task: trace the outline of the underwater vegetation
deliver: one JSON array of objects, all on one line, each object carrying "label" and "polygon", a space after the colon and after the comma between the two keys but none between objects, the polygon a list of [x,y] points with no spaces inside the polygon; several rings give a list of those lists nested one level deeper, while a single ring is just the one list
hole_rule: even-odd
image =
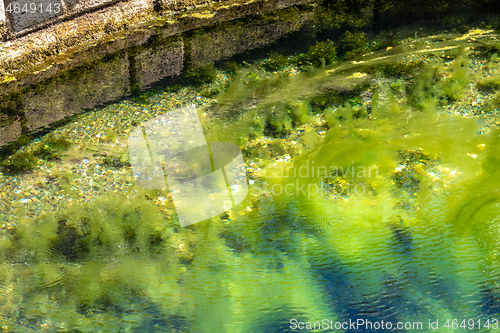
[{"label": "underwater vegetation", "polygon": [[421,75],[413,84],[411,92],[411,98],[413,103],[417,109],[422,110],[429,108],[434,108],[438,105],[443,105],[451,101],[459,100],[462,96],[466,88],[470,81],[470,77],[467,64],[468,60],[467,56],[462,56],[455,59],[444,69],[442,59],[435,60],[430,66],[426,66]]},{"label": "underwater vegetation", "polygon": [[9,157],[3,160],[0,164],[3,172],[12,173],[21,173],[31,171],[38,165],[40,160],[58,160],[64,152],[67,149],[72,145],[65,137],[57,137],[49,134],[44,137],[32,151],[28,151],[21,149],[17,151]]},{"label": "underwater vegetation", "polygon": [[343,55],[344,59],[351,59],[359,56],[364,54],[369,49],[368,44],[368,35],[364,32],[356,32],[346,31],[343,35],[339,43],[340,50]]},{"label": "underwater vegetation", "polygon": [[[289,76],[285,64],[290,58],[274,55],[262,64],[236,68],[231,82],[217,94],[217,103],[204,111],[203,123],[208,141],[238,142],[244,152],[251,192],[242,205],[211,220],[180,228],[169,192],[131,187],[122,193],[104,193],[92,203],[78,203],[76,192],[68,191],[68,202],[54,211],[47,206],[44,214],[33,218],[20,204],[16,226],[0,234],[0,325],[5,331],[104,332],[288,332],[292,317],[302,322],[354,320],[423,322],[424,332],[428,321],[462,318],[493,320],[499,316],[498,241],[499,129],[493,126],[486,131],[481,117],[445,111],[443,107],[459,104],[482,79],[470,74],[471,61],[480,55],[465,51],[437,51],[429,56],[425,39],[412,49],[405,43],[364,56],[353,62],[324,57],[338,52],[332,43],[316,45],[307,57],[320,54],[308,69]],[[70,145],[62,138],[46,137],[29,154],[35,161],[57,158]],[[130,167],[122,156],[103,155],[103,164],[117,169]],[[118,135],[110,129],[103,140],[111,143]],[[423,58],[404,58],[422,49]],[[159,208],[154,199],[161,197],[165,205]],[[460,332],[461,328],[445,330]]]},{"label": "underwater vegetation", "polygon": [[496,92],[499,90],[500,86],[500,75],[496,75],[496,76],[484,78],[477,83],[478,90],[479,89],[489,92]]},{"label": "underwater vegetation", "polygon": [[305,53],[300,54],[297,58],[298,65],[311,64],[315,67],[330,65],[336,62],[338,58],[337,51],[335,43],[329,40],[318,42],[315,45],[311,46],[309,50]]},{"label": "underwater vegetation", "polygon": [[213,64],[210,64],[205,66],[199,67],[191,67],[186,70],[184,76],[188,83],[198,86],[203,84],[210,83],[214,82],[217,74]]}]

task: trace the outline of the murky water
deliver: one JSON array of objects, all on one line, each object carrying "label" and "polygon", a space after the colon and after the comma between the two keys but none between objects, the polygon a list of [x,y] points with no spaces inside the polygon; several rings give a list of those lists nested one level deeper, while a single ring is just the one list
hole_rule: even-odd
[{"label": "murky water", "polygon": [[[120,191],[99,191],[92,200],[77,202],[81,191],[67,175],[58,174],[66,194],[59,208],[43,206],[38,214],[20,210],[15,224],[1,239],[0,295],[1,323],[4,330],[15,332],[285,332],[298,330],[344,332],[491,332],[497,330],[500,307],[498,251],[498,130],[493,126],[499,109],[473,116],[473,102],[482,97],[485,109],[493,95],[479,93],[475,86],[480,78],[469,75],[473,71],[490,78],[498,74],[497,62],[465,49],[473,40],[451,35],[419,40],[382,50],[362,58],[313,69],[286,78],[270,76],[257,68],[241,68],[230,86],[218,94],[218,103],[199,109],[208,139],[241,144],[251,191],[244,203],[218,217],[183,228],[179,227],[171,197],[167,191],[145,190],[130,184],[131,170],[119,157],[127,149],[117,143],[105,157],[88,152],[72,157],[84,179],[96,177],[99,168],[125,172]],[[372,67],[411,61],[421,62],[423,69],[412,77],[392,77]],[[161,92],[139,108],[167,112]],[[111,109],[115,118],[126,101],[95,112],[102,117]],[[475,38],[497,38],[491,31],[472,34]],[[346,90],[351,92],[350,103],[345,98]]]}]

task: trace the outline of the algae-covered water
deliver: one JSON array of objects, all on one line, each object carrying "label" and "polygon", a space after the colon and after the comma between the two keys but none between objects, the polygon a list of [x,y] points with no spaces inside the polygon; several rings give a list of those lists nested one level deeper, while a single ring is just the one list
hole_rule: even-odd
[{"label": "algae-covered water", "polygon": [[[215,82],[197,87],[169,87],[87,113],[28,145],[3,162],[3,192],[15,188],[3,197],[3,233],[0,242],[0,323],[5,332],[289,332],[293,331],[342,332],[495,332],[499,326],[500,301],[498,243],[500,226],[498,92],[500,81],[498,34],[493,30],[477,29],[463,35],[448,33],[422,38],[414,37],[377,50],[355,50],[353,58],[337,56],[331,41],[320,42],[304,55],[287,57],[276,54],[262,61],[215,71]],[[181,228],[168,190],[148,190],[135,186],[126,144],[129,133],[142,122],[195,102],[208,141],[234,142],[242,148],[250,192],[242,204],[214,218]]]}]

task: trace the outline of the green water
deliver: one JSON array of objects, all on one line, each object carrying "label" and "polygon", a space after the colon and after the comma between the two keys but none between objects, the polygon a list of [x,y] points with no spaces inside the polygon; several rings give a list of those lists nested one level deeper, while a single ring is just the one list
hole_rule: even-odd
[{"label": "green water", "polygon": [[[217,103],[200,111],[208,140],[236,142],[242,147],[250,181],[250,194],[240,206],[210,220],[180,229],[171,205],[164,211],[149,198],[169,193],[132,187],[125,192],[102,194],[94,202],[71,204],[33,218],[20,210],[15,228],[0,238],[0,323],[6,332],[289,332],[300,326],[313,331],[394,332],[496,332],[500,312],[499,263],[497,258],[500,198],[497,112],[494,92],[479,93],[476,87],[497,85],[498,57],[493,53],[472,52],[470,46],[482,47],[498,36],[484,31],[473,35],[476,40],[451,34],[419,39],[372,53],[354,61],[347,60],[308,68],[293,76],[275,75],[253,66],[239,68],[228,86],[218,92]],[[362,324],[355,328],[342,323],[370,321],[376,328]],[[471,107],[479,95],[483,99],[479,107]],[[391,75],[391,70],[398,74],[408,69],[410,75]]]}]

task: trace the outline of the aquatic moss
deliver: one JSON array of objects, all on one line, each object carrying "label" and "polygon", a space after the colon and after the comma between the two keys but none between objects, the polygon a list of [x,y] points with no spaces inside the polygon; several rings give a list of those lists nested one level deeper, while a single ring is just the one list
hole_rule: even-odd
[{"label": "aquatic moss", "polygon": [[411,90],[411,101],[418,110],[432,110],[436,108],[438,104],[438,99],[440,95],[440,92],[437,84],[439,80],[438,76],[440,71],[442,71],[442,61],[438,60],[434,60],[426,66],[424,68],[419,76],[415,80],[410,88]]},{"label": "aquatic moss", "polygon": [[353,89],[328,89],[320,93],[315,94],[309,98],[309,102],[313,113],[322,113],[322,111],[329,107],[335,107],[343,105],[346,103],[349,103],[353,105],[358,105],[363,104],[360,94],[367,89],[368,89],[368,85],[362,85]]},{"label": "aquatic moss", "polygon": [[296,59],[298,65],[310,64],[315,67],[319,67],[332,64],[336,62],[338,58],[336,45],[333,41],[327,40],[326,41],[318,42],[315,45],[311,46],[307,52],[302,54],[298,55]]},{"label": "aquatic moss", "polygon": [[36,168],[39,160],[34,156],[32,152],[19,150],[6,159],[2,161],[1,165],[4,172],[11,173],[21,173],[31,171]]},{"label": "aquatic moss", "polygon": [[290,60],[286,57],[280,54],[276,53],[272,53],[267,59],[262,62],[260,66],[266,70],[269,71],[278,71],[283,69],[290,64]]},{"label": "aquatic moss", "polygon": [[470,81],[468,66],[469,59],[465,54],[458,57],[446,66],[441,59],[433,60],[422,69],[421,74],[417,76],[410,88],[411,94],[411,100],[415,106],[420,110],[430,110],[439,105],[445,104],[462,98],[464,92]]},{"label": "aquatic moss", "polygon": [[486,107],[485,106],[486,111],[499,110],[500,108],[500,94],[498,91],[497,93],[493,95],[489,101],[487,102]]},{"label": "aquatic moss", "polygon": [[63,136],[57,136],[50,134],[42,139],[38,147],[33,151],[33,155],[41,159],[47,160],[51,160],[60,159],[61,155],[60,154],[71,146],[71,142]]},{"label": "aquatic moss", "polygon": [[233,118],[241,114],[240,110],[252,105],[255,101],[261,99],[278,90],[282,87],[286,79],[279,76],[275,76],[262,70],[258,70],[256,65],[246,68],[242,68],[238,71],[233,80],[219,95],[217,99],[218,103],[213,107],[214,111],[217,115]]},{"label": "aquatic moss", "polygon": [[352,59],[366,53],[369,48],[369,42],[367,34],[364,32],[356,32],[346,31],[342,36],[339,42],[339,50],[344,59]]},{"label": "aquatic moss", "polygon": [[454,60],[446,69],[447,74],[448,76],[443,80],[442,85],[443,94],[451,101],[459,100],[462,96],[467,86],[470,81],[470,76],[468,68],[468,64],[469,60],[467,56],[460,56]]},{"label": "aquatic moss", "polygon": [[[68,206],[56,214],[48,213],[34,221],[20,211],[17,227],[8,235],[3,235],[0,250],[2,264],[9,262],[9,271],[25,271],[27,279],[7,282],[16,284],[16,292],[22,293],[39,306],[23,308],[23,314],[35,320],[46,320],[47,315],[60,323],[82,329],[101,325],[95,322],[100,317],[92,312],[117,310],[128,301],[146,296],[144,292],[149,283],[153,265],[153,258],[170,257],[162,265],[171,272],[181,266],[176,266],[175,261],[183,260],[184,255],[173,256],[177,245],[174,234],[168,227],[169,223],[156,207],[146,200],[139,197],[133,199],[114,194],[102,197],[92,205],[82,205]],[[44,289],[55,297],[51,300],[36,295]],[[82,321],[83,315],[92,316],[92,320]],[[133,266],[140,270],[134,273],[129,270]],[[110,267],[109,260],[116,263]],[[123,326],[126,321],[116,324]],[[63,295],[72,295],[69,299]],[[52,309],[55,305],[59,310]],[[2,301],[6,300],[3,294]]]},{"label": "aquatic moss", "polygon": [[383,74],[383,76],[388,77],[395,77],[410,76],[414,75],[416,71],[422,69],[424,62],[422,61],[402,61],[400,62],[390,63],[377,65],[367,69],[367,73],[375,73],[379,72]]},{"label": "aquatic moss", "polygon": [[201,85],[214,82],[217,75],[217,71],[213,64],[208,65],[199,67],[191,67],[187,69],[184,75],[188,83],[198,86]]},{"label": "aquatic moss", "polygon": [[131,99],[131,100],[139,105],[146,105],[150,103],[150,98],[154,95],[153,93],[149,91],[143,92],[138,92],[138,90],[135,94],[137,95]]},{"label": "aquatic moss", "polygon": [[483,91],[491,93],[492,92],[497,92],[500,88],[500,75],[496,75],[496,76],[487,77],[479,81],[477,84],[478,89],[482,90]]},{"label": "aquatic moss", "polygon": [[5,173],[23,173],[31,171],[37,167],[42,159],[48,161],[61,159],[61,154],[71,146],[71,143],[64,137],[49,134],[47,135],[31,149],[25,148],[20,149],[12,155],[1,162],[1,166]]},{"label": "aquatic moss", "polygon": [[119,157],[109,155],[111,156],[105,156],[102,161],[102,165],[109,166],[113,168],[120,169],[127,166],[131,166],[127,156],[123,156]]}]

